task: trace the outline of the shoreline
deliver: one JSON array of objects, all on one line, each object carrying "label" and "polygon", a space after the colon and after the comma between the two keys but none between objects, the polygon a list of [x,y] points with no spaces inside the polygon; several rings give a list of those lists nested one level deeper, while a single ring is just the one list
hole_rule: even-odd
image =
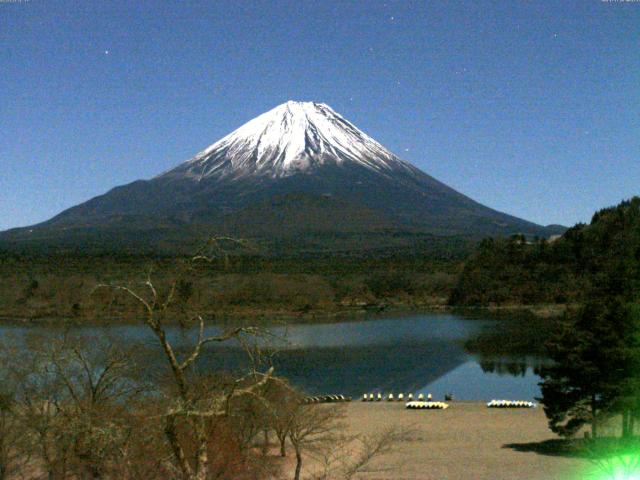
[{"label": "shoreline", "polygon": [[[558,304],[494,306],[455,306],[443,304],[433,304],[429,305],[375,305],[367,308],[347,307],[330,311],[324,310],[305,312],[297,312],[289,310],[243,309],[202,314],[209,325],[231,325],[248,320],[256,321],[260,324],[287,322],[294,324],[335,323],[427,314],[454,314],[464,316],[471,320],[480,315],[487,315],[498,320],[508,318],[514,315],[530,315],[539,319],[559,318],[569,309],[575,306]],[[92,326],[117,325],[128,325],[139,324],[135,319],[112,318],[100,320],[83,316],[77,317],[61,315],[33,316],[35,317],[0,314],[0,325],[25,325],[62,324],[67,323]]]}]

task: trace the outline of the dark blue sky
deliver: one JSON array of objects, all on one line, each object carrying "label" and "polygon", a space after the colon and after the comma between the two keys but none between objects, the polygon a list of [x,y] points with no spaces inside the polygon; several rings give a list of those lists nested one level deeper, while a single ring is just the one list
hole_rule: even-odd
[{"label": "dark blue sky", "polygon": [[0,229],[36,223],[120,184],[155,175],[185,160],[250,119],[288,99],[325,102],[391,150],[447,184],[489,206],[542,224],[588,221],[593,211],[640,193],[640,2],[588,0],[364,2],[330,1],[258,1],[0,0]]}]

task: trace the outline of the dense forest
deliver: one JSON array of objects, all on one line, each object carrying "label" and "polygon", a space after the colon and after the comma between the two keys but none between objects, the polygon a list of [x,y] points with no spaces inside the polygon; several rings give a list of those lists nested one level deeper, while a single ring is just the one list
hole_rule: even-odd
[{"label": "dense forest", "polygon": [[609,289],[629,291],[637,291],[640,284],[640,197],[635,197],[614,207],[603,209],[595,213],[590,224],[578,224],[568,230],[561,237],[554,239],[527,239],[518,235],[503,239],[489,239],[482,241],[478,249],[467,261],[450,298],[450,304],[465,306],[516,305],[527,305],[548,303],[579,304],[599,289]]},{"label": "dense forest", "polygon": [[[190,306],[206,315],[227,316],[263,315],[310,316],[385,310],[391,308],[414,309],[445,305],[462,267],[462,262],[468,250],[453,249],[436,254],[416,251],[378,252],[354,256],[324,255],[279,257],[241,254],[237,251],[202,264],[190,273],[182,288],[193,293],[189,299]],[[52,318],[86,318],[95,316],[93,290],[98,283],[115,284],[144,282],[149,274],[160,287],[174,282],[188,256],[172,256],[112,254],[61,254],[0,252],[0,317],[29,319]]]}]

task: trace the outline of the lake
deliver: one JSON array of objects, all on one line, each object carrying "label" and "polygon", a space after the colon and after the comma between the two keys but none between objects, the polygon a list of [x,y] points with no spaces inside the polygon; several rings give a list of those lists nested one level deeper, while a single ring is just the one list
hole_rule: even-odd
[{"label": "lake", "polygon": [[[286,377],[310,394],[342,394],[360,397],[364,393],[431,393],[438,399],[451,392],[458,400],[485,400],[500,398],[532,400],[541,393],[538,386],[539,378],[534,369],[542,360],[533,356],[493,355],[489,358],[465,350],[465,342],[483,332],[500,330],[501,321],[484,318],[469,318],[461,315],[429,313],[341,322],[337,323],[276,325],[268,328],[273,335],[269,342],[275,352],[270,360],[278,374]],[[144,359],[150,370],[164,364],[156,348],[155,340],[146,327],[138,325],[107,327],[77,327],[78,332],[91,335],[106,329],[111,336],[125,338],[129,343],[146,345],[151,349],[141,349],[149,358]],[[207,347],[198,363],[198,369],[205,372],[222,368],[226,370],[240,370],[247,364],[245,353],[237,343]],[[38,332],[47,335],[56,331],[50,327],[9,325],[0,327],[0,335],[12,334],[19,338],[27,332]],[[175,344],[183,347],[190,344],[193,334],[174,327],[170,329],[170,337]],[[209,327],[208,334],[220,331],[220,327]]]}]

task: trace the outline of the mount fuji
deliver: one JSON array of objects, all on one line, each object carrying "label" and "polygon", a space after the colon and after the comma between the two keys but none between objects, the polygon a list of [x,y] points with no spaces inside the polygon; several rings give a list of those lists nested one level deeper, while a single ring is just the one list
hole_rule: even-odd
[{"label": "mount fuji", "polygon": [[271,241],[275,239],[292,244],[306,244],[321,237],[352,239],[350,248],[358,249],[364,239],[378,238],[377,245],[397,236],[463,236],[475,238],[492,235],[522,234],[544,236],[558,233],[560,227],[544,227],[488,208],[449,187],[392,153],[325,104],[289,101],[255,118],[178,166],[149,180],[141,180],[119,187],[63,212],[41,224],[0,233],[0,242],[6,245],[43,242],[63,246],[133,249],[142,246],[171,250],[211,234],[224,234]]}]

